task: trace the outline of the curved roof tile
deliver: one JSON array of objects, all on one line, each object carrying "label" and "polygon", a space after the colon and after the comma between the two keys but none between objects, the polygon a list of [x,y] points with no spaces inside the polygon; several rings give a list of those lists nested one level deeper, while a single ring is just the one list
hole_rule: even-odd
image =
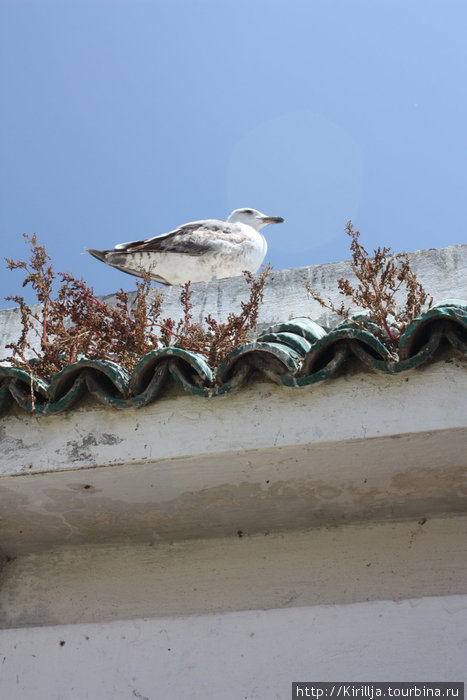
[{"label": "curved roof tile", "polygon": [[[257,376],[287,386],[307,386],[330,378],[344,371],[353,356],[369,369],[392,374],[415,369],[433,359],[441,344],[448,344],[453,351],[467,358],[467,303],[461,300],[448,300],[424,313],[410,324],[400,339],[399,359],[395,359],[376,336],[377,327],[362,315],[352,317],[328,332],[310,319],[300,317],[268,328],[258,338],[235,349],[225,358],[214,373],[200,354],[174,347],[152,350],[141,359],[131,376],[120,366],[113,361],[81,359],[57,373],[49,383],[29,375],[26,371],[10,366],[0,366],[0,412],[5,413],[15,404],[26,411],[44,415],[51,415],[71,409],[88,393],[100,402],[113,408],[141,407],[155,401],[162,395],[171,377],[190,395],[210,397],[236,391]],[[33,405],[30,397],[33,390]]]}]

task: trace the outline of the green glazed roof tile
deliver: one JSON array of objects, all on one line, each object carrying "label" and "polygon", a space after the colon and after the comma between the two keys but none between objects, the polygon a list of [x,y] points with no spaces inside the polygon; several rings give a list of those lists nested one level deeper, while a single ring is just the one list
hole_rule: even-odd
[{"label": "green glazed roof tile", "polygon": [[326,335],[326,331],[320,325],[308,318],[304,317],[298,317],[286,322],[274,325],[264,330],[258,338],[258,341],[262,341],[265,335],[273,333],[291,333],[297,336],[300,336],[312,343]]},{"label": "green glazed roof tile", "polygon": [[331,330],[335,331],[347,328],[365,330],[375,335],[381,332],[381,330],[377,324],[371,321],[371,320],[367,314],[355,314],[345,319]]},{"label": "green glazed roof tile", "polygon": [[402,360],[407,359],[415,354],[417,348],[421,348],[426,341],[427,335],[427,327],[432,328],[441,324],[444,332],[450,327],[465,332],[467,329],[467,311],[465,301],[462,306],[454,306],[450,303],[445,306],[437,306],[420,315],[410,323],[400,339],[399,346],[399,355]]},{"label": "green glazed roof tile", "polygon": [[447,299],[433,304],[432,309],[442,307],[455,307],[466,312],[467,312],[467,301],[458,299]]},{"label": "green glazed roof tile", "polygon": [[436,358],[436,354],[442,345],[467,357],[467,303],[461,300],[448,300],[422,314],[410,324],[400,340],[399,359],[395,358],[376,336],[380,329],[362,314],[345,320],[328,333],[315,322],[302,317],[271,326],[255,340],[234,349],[221,363],[214,374],[201,354],[174,347],[153,350],[141,359],[131,376],[117,363],[107,360],[90,360],[83,358],[61,370],[48,383],[16,367],[0,366],[0,412],[5,413],[15,404],[26,411],[45,416],[69,410],[88,392],[101,403],[113,408],[137,408],[158,400],[171,378],[188,393],[195,396],[214,397],[237,390],[257,376],[290,387],[306,387],[344,373],[352,356],[370,370],[392,374],[412,370]]},{"label": "green glazed roof tile", "polygon": [[222,384],[230,379],[240,360],[244,363],[247,362],[252,370],[255,369],[274,381],[279,381],[279,376],[286,373],[293,373],[297,371],[300,365],[302,359],[300,354],[290,347],[281,343],[273,342],[256,342],[246,344],[235,349],[223,360],[219,366],[216,374],[217,384]]},{"label": "green glazed roof tile", "polygon": [[348,355],[348,349],[346,345],[340,344],[333,344],[332,353],[326,361],[322,363],[321,367],[315,371],[303,374],[298,373],[293,376],[284,375],[281,379],[281,383],[287,386],[307,386],[319,383],[336,375],[341,371],[345,364],[345,361]]},{"label": "green glazed roof tile", "polygon": [[262,342],[271,342],[281,344],[289,347],[296,351],[299,355],[303,357],[310,351],[312,344],[305,338],[290,332],[273,332],[262,334],[258,340]]},{"label": "green glazed roof tile", "polygon": [[[30,374],[24,370],[18,368],[7,366],[0,366],[0,380],[3,386],[7,386],[11,396],[21,408],[28,412],[42,413],[48,404],[48,386],[45,381]],[[6,403],[6,398],[3,402]]]},{"label": "green glazed roof tile", "polygon": [[176,381],[184,390],[193,395],[208,396],[211,392],[214,376],[204,357],[198,353],[177,348],[169,348],[167,354],[172,351],[172,360],[169,367],[170,372]]}]

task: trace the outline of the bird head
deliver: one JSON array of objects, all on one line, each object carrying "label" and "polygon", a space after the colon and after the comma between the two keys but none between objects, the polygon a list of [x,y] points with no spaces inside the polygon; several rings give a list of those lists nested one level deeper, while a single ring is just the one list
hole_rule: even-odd
[{"label": "bird head", "polygon": [[235,223],[242,223],[250,226],[258,231],[265,226],[271,224],[284,222],[283,217],[272,216],[268,216],[255,209],[247,208],[241,208],[233,211],[228,218],[226,222]]}]

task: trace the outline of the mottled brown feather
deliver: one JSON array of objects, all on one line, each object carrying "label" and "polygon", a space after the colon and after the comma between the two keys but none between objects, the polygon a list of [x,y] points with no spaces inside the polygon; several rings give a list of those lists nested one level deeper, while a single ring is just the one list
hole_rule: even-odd
[{"label": "mottled brown feather", "polygon": [[148,239],[128,243],[121,251],[126,253],[141,252],[174,252],[197,256],[202,255],[214,250],[213,246],[203,234],[219,233],[220,231],[227,236],[235,231],[234,225],[231,225],[220,222],[210,224],[193,222],[180,227],[175,230],[163,235]]}]

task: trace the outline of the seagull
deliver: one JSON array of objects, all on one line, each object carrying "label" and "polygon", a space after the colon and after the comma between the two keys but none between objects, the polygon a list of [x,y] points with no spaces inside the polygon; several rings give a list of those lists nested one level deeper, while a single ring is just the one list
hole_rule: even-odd
[{"label": "seagull", "polygon": [[169,232],[150,238],[118,244],[112,249],[107,250],[85,249],[93,256],[111,266],[129,274],[140,277],[147,275],[154,281],[167,285],[174,285],[238,276],[244,271],[256,272],[263,261],[267,251],[267,242],[259,230],[269,224],[282,223],[284,218],[276,216],[268,216],[254,209],[243,208],[234,210],[225,221],[212,219],[189,222]]}]

